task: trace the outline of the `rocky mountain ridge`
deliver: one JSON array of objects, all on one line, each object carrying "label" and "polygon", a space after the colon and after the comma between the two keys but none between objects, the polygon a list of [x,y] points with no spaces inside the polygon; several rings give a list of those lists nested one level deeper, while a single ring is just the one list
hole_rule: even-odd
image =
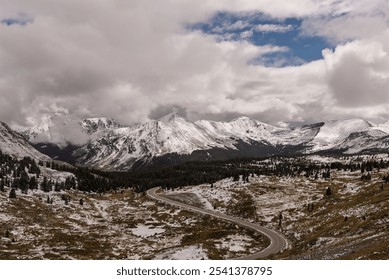
[{"label": "rocky mountain ridge", "polygon": [[[265,157],[275,155],[283,155],[306,154],[321,152],[349,154],[361,153],[367,151],[387,152],[389,145],[389,122],[380,125],[361,119],[355,119],[324,122],[296,127],[277,127],[244,117],[227,122],[219,122],[206,120],[190,121],[174,112],[159,119],[137,124],[123,125],[113,119],[105,118],[92,118],[80,120],[75,128],[73,118],[56,118],[57,122],[52,121],[40,126],[44,128],[39,135],[37,128],[31,129],[32,133],[27,134],[31,142],[42,139],[46,139],[35,144],[42,145],[42,143],[56,145],[63,149],[66,135],[62,135],[61,141],[57,142],[52,138],[41,135],[50,135],[50,131],[68,131],[67,122],[72,124],[73,129],[78,129],[77,133],[68,133],[71,135],[82,134],[83,142],[67,152],[72,154],[74,161],[81,165],[110,170],[128,170],[135,167],[175,163],[193,160],[216,160],[240,157]],[[61,128],[56,127],[60,122]],[[71,143],[71,138],[67,143]]]}]

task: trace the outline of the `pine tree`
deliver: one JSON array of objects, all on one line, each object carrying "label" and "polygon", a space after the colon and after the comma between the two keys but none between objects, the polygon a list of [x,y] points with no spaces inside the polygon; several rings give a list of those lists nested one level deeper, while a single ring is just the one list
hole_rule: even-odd
[{"label": "pine tree", "polygon": [[32,189],[37,189],[38,186],[38,182],[35,176],[32,176],[30,179],[29,185],[29,189],[34,190]]},{"label": "pine tree", "polygon": [[26,194],[28,190],[29,186],[29,184],[30,180],[28,175],[27,172],[23,171],[22,170],[19,182],[19,186],[22,192]]},{"label": "pine tree", "polygon": [[282,225],[283,215],[281,211],[279,214],[279,218],[278,216],[279,220],[279,227],[283,226]]},{"label": "pine tree", "polygon": [[12,188],[9,194],[9,198],[13,199],[16,198],[16,192],[14,188]]},{"label": "pine tree", "polygon": [[52,186],[50,182],[51,181],[48,181],[46,177],[44,177],[42,182],[41,185],[41,190],[45,192],[50,192],[52,190]]},{"label": "pine tree", "polygon": [[19,180],[20,179],[16,178],[12,181],[11,186],[11,188],[15,188],[15,189],[19,188]]},{"label": "pine tree", "polygon": [[57,192],[61,191],[61,187],[59,183],[57,182],[56,181],[54,188],[55,191]]}]

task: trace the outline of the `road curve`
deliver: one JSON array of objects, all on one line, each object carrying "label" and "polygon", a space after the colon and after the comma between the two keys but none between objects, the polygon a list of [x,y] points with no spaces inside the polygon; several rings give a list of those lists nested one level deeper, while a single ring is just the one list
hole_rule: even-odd
[{"label": "road curve", "polygon": [[261,251],[257,252],[253,254],[238,258],[236,260],[253,260],[265,258],[270,255],[280,252],[284,250],[288,247],[288,242],[286,238],[282,235],[276,231],[264,227],[238,218],[226,215],[222,213],[215,212],[207,209],[203,209],[172,200],[168,198],[159,195],[155,192],[161,188],[157,187],[151,189],[147,191],[147,196],[153,199],[163,202],[198,213],[212,216],[222,220],[227,221],[248,229],[254,230],[266,236],[270,241],[270,245]]}]

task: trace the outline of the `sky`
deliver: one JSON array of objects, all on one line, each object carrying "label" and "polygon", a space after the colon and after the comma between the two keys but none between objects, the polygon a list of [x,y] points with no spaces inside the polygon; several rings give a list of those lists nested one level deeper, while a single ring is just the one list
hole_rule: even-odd
[{"label": "sky", "polygon": [[310,123],[336,119],[363,118],[382,123],[389,119],[389,0],[299,0],[287,1],[265,0],[226,0],[210,1],[188,0],[111,0],[54,0],[0,0],[0,120],[13,125],[29,126],[36,124],[47,114],[64,113],[82,117],[112,117],[123,123],[141,122],[157,118],[175,109],[191,120],[208,119],[225,122],[243,115],[267,123],[292,122]]}]

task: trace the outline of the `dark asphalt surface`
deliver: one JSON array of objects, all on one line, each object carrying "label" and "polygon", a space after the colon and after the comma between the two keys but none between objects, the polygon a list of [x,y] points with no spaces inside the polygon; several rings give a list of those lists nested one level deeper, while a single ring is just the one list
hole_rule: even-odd
[{"label": "dark asphalt surface", "polygon": [[245,260],[253,260],[266,258],[268,256],[282,251],[286,249],[288,245],[287,239],[281,234],[276,231],[253,223],[234,217],[230,216],[220,213],[205,209],[203,209],[172,200],[157,194],[156,191],[160,189],[159,187],[147,190],[147,196],[153,199],[163,202],[198,213],[212,216],[216,218],[236,224],[242,227],[254,230],[266,236],[270,241],[270,245],[264,249],[260,251],[253,254],[238,258],[236,259]]}]

